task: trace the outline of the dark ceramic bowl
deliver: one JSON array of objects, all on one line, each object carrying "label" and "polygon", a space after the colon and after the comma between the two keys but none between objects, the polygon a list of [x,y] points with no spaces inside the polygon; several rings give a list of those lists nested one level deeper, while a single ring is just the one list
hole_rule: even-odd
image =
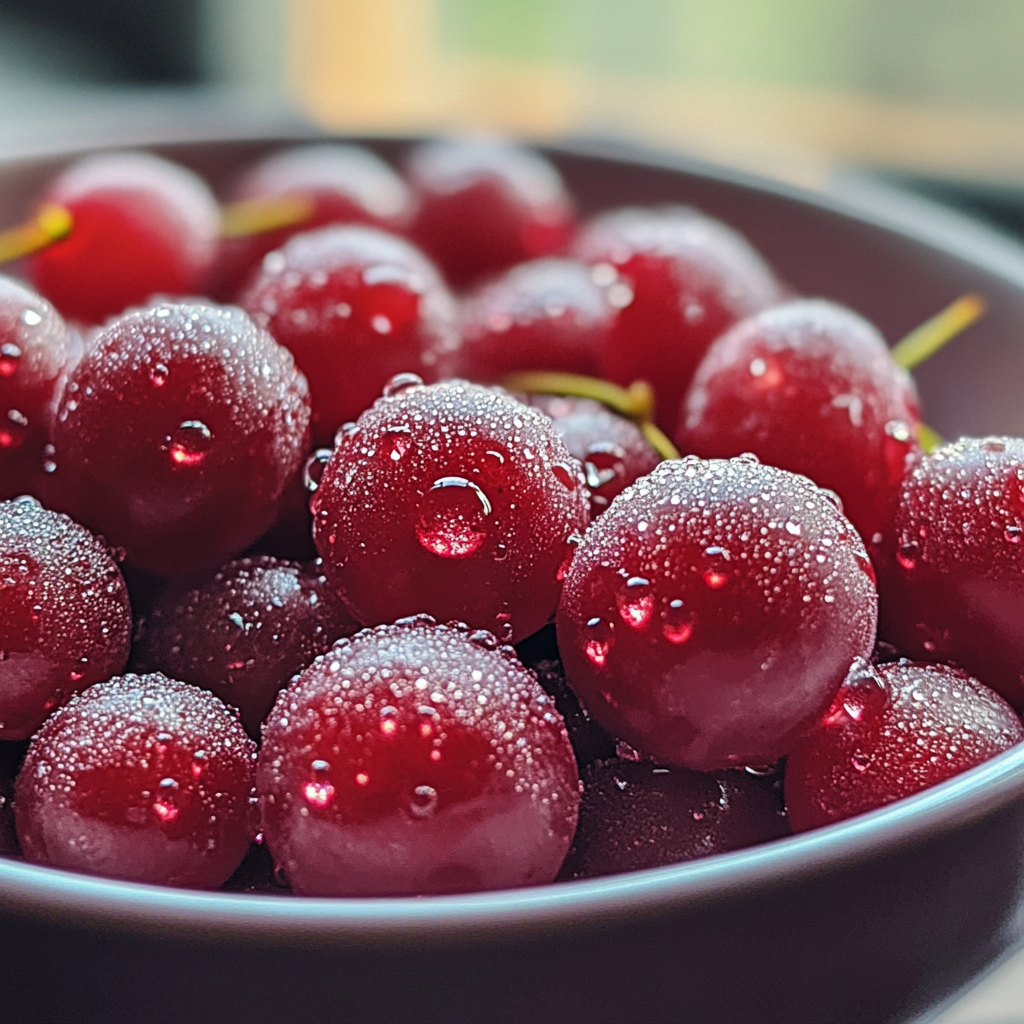
[{"label": "dark ceramic bowl", "polygon": [[[0,1019],[7,1021],[156,1021],[279,1022],[430,1021],[614,1024],[640,1022],[875,1024],[922,1019],[1024,938],[1024,751],[1023,746],[923,794],[840,825],[733,854],[628,875],[534,889],[423,899],[315,899],[183,891],[116,882],[0,860]],[[796,290],[849,303],[895,339],[965,291],[979,291],[989,302],[988,316],[918,373],[928,421],[943,434],[1024,433],[1024,344],[1024,250],[952,214],[880,191],[855,199],[827,198],[654,154],[607,148],[567,147],[551,151],[586,211],[621,203],[686,202],[744,230]],[[268,140],[162,147],[217,182],[275,143]],[[0,225],[14,222],[60,159],[0,163]],[[402,142],[374,143],[386,156],[400,157]]]}]

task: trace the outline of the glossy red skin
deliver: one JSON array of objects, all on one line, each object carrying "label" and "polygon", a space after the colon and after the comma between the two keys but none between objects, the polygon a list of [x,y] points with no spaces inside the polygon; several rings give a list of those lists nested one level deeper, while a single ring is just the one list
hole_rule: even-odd
[{"label": "glossy red skin", "polygon": [[71,870],[141,882],[200,888],[214,887],[223,883],[240,863],[256,831],[252,800],[256,749],[231,710],[209,692],[155,674],[121,676],[91,687],[54,714],[34,738],[16,782],[16,825],[23,852],[28,860]]},{"label": "glossy red skin", "polygon": [[153,295],[179,296],[199,293],[216,251],[220,225],[219,211],[212,193],[200,178],[183,167],[147,153],[125,152],[91,155],[71,165],[47,189],[40,202],[64,205],[71,213],[74,224],[71,235],[34,255],[27,264],[32,283],[69,319],[96,325],[132,306],[143,304]]},{"label": "glossy red skin", "polygon": [[336,640],[360,628],[313,568],[263,556],[232,561],[209,578],[169,588],[157,601],[138,631],[133,658],[142,671],[156,671],[210,690],[228,704],[238,708],[247,731],[255,738],[277,695],[293,675],[305,668]]},{"label": "glossy red skin", "polygon": [[449,364],[447,374],[483,383],[499,383],[507,374],[524,370],[561,371],[597,377],[599,354],[610,329],[614,311],[601,289],[593,282],[589,267],[575,261],[551,258],[518,265],[468,295],[461,307],[461,343]]},{"label": "glossy red skin", "polygon": [[637,425],[593,400],[568,396],[532,395],[528,401],[551,418],[556,431],[570,452],[583,466],[586,483],[590,494],[590,512],[592,520],[604,512],[615,497],[635,481],[653,470],[662,459],[645,437]]},{"label": "glossy red skin", "polygon": [[548,883],[554,879],[572,840],[579,798],[577,772],[565,728],[551,701],[509,648],[500,648],[490,634],[440,626],[422,617],[356,634],[320,658],[282,693],[265,727],[257,779],[265,839],[296,893],[308,895],[377,896],[460,892]]},{"label": "glossy red skin", "polygon": [[748,847],[780,838],[790,833],[782,803],[780,786],[739,769],[711,774],[659,767],[650,762],[617,759],[595,762],[584,771],[579,826],[563,872],[566,877],[586,878],[657,867]]},{"label": "glossy red skin", "polygon": [[28,739],[55,707],[65,702],[72,693],[120,672],[127,662],[132,632],[131,611],[124,579],[106,547],[86,529],[65,516],[46,509],[31,499],[0,503],[0,739]]},{"label": "glossy red skin", "polygon": [[457,620],[489,630],[507,643],[532,634],[549,620],[558,601],[563,567],[588,521],[587,499],[579,464],[570,456],[546,417],[498,390],[458,381],[428,386],[411,386],[378,400],[349,431],[343,431],[311,501],[315,541],[329,580],[363,625],[383,623],[423,611],[441,621]]},{"label": "glossy red skin", "polygon": [[713,343],[698,369],[683,405],[676,441],[681,450],[707,458],[726,458],[752,451],[762,462],[807,476],[842,499],[844,513],[856,527],[879,570],[893,542],[893,522],[903,479],[921,452],[917,439],[919,409],[910,376],[895,364],[875,327],[849,309],[821,300],[796,300],[774,307],[740,322]]},{"label": "glossy red skin", "polygon": [[40,495],[44,488],[44,447],[47,442],[61,376],[78,353],[79,343],[57,311],[41,296],[11,278],[0,275],[0,500],[24,494]]},{"label": "glossy red skin", "polygon": [[625,208],[601,214],[584,226],[573,247],[574,256],[594,266],[598,281],[607,286],[609,298],[619,311],[602,355],[600,376],[626,386],[637,380],[647,380],[655,389],[657,422],[670,435],[676,427],[681,400],[701,359],[713,341],[736,321],[780,301],[783,294],[770,268],[742,236],[721,222],[684,206],[655,209]]},{"label": "glossy red skin", "polygon": [[1024,519],[1024,440],[1013,438],[962,439],[924,457],[905,481],[896,517],[895,566],[883,592],[882,636],[915,660],[956,663],[997,691],[1019,710],[1024,708]]},{"label": "glossy red skin", "polygon": [[558,640],[568,679],[595,720],[640,752],[665,765],[709,771],[727,767],[770,764],[778,760],[827,708],[854,658],[870,656],[874,640],[878,605],[870,563],[858,536],[833,503],[806,478],[744,459],[705,462],[691,458],[665,462],[618,497],[588,531],[567,573],[557,618]]},{"label": "glossy red skin", "polygon": [[453,287],[459,288],[516,264],[563,252],[575,227],[574,204],[556,168],[539,153],[513,143],[481,139],[447,139],[424,144],[413,150],[406,171],[418,204],[410,235],[438,264]]},{"label": "glossy red skin", "polygon": [[309,401],[306,382],[289,353],[237,308],[170,304],[130,313],[112,323],[94,339],[70,377],[57,414],[53,435],[56,486],[61,507],[124,550],[130,563],[163,577],[214,569],[260,536],[275,518],[284,487],[297,471],[308,444]]},{"label": "glossy red skin", "polygon": [[209,286],[209,294],[222,301],[233,300],[254,272],[265,254],[281,247],[294,234],[335,223],[362,223],[399,233],[407,229],[412,210],[411,197],[408,187],[400,176],[372,152],[359,146],[334,143],[319,143],[277,151],[250,167],[236,184],[228,201],[280,198],[291,196],[301,197],[311,202],[312,210],[308,218],[298,225],[265,231],[242,237],[222,239]]},{"label": "glossy red skin", "polygon": [[309,381],[313,408],[312,437],[318,446],[330,446],[338,428],[370,406],[391,376],[409,371],[428,381],[437,379],[437,365],[457,343],[456,305],[431,262],[407,241],[375,229],[358,226],[335,226],[293,236],[282,249],[266,258],[259,273],[240,299],[242,306],[283,345],[289,349]]},{"label": "glossy red skin", "polygon": [[873,667],[858,664],[819,725],[795,746],[786,762],[785,795],[793,831],[805,831],[870,811],[925,789],[969,769],[1024,741],[1024,726],[1011,707],[993,691],[965,672],[946,666],[902,660]]}]

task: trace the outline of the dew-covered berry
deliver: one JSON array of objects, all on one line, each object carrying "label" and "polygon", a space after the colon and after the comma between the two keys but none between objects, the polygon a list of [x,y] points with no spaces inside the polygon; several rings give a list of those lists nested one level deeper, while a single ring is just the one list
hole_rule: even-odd
[{"label": "dew-covered berry", "polygon": [[0,739],[27,739],[53,710],[74,692],[122,671],[128,658],[132,626],[128,595],[122,574],[107,548],[83,527],[64,515],[46,509],[30,498],[0,503]]},{"label": "dew-covered berry", "polygon": [[462,892],[546,883],[554,880],[572,839],[579,797],[576,767],[562,721],[534,677],[519,664],[511,648],[500,648],[490,634],[437,625],[423,617],[362,632],[323,655],[282,692],[265,726],[257,779],[265,839],[295,892],[306,895],[373,896]]},{"label": "dew-covered berry", "polygon": [[307,666],[336,640],[357,631],[358,625],[313,568],[265,556],[235,560],[209,578],[170,586],[157,601],[140,628],[132,658],[138,667],[207,688],[240,711],[242,721],[250,734],[256,736],[279,691],[294,674]]},{"label": "dew-covered berry", "polygon": [[1024,440],[1004,436],[961,440],[924,457],[905,480],[896,517],[895,570],[882,593],[882,636],[916,660],[956,663],[1004,696],[1016,709],[1024,708],[1024,445]]},{"label": "dew-covered berry", "polygon": [[699,363],[712,342],[733,323],[779,301],[782,293],[769,267],[742,236],[723,223],[684,206],[659,209],[625,208],[600,215],[585,226],[574,246],[574,254],[592,266],[596,282],[607,288],[608,298],[619,310],[601,359],[602,376],[626,386],[639,379],[648,381],[656,391],[658,422],[671,433],[677,422],[681,400]]},{"label": "dew-covered berry", "polygon": [[314,444],[329,446],[339,426],[358,417],[372,403],[391,376],[412,371],[425,380],[437,380],[439,365],[458,341],[456,305],[433,264],[408,241],[367,226],[334,226],[299,234],[264,259],[261,269],[239,299],[255,320],[291,351],[309,381],[313,412],[312,428]]},{"label": "dew-covered berry", "polygon": [[660,763],[702,770],[775,763],[827,708],[854,658],[871,655],[878,611],[874,577],[861,540],[829,496],[804,477],[760,464],[750,457],[704,461],[693,457],[665,462],[620,495],[588,531],[567,572],[557,619],[558,640],[568,679],[593,717],[611,732]]},{"label": "dew-covered berry", "polygon": [[32,741],[16,783],[16,825],[22,849],[28,860],[71,870],[136,881],[190,887],[214,887],[224,882],[240,863],[256,831],[253,798],[255,746],[231,710],[210,692],[156,674],[120,676],[88,688],[51,717]]},{"label": "dew-covered berry", "polygon": [[349,429],[343,430],[311,502],[315,539],[326,575],[362,624],[372,625],[423,612],[441,621],[458,620],[492,632],[504,641],[518,640],[538,630],[553,614],[562,584],[563,569],[589,518],[580,468],[554,432],[549,418],[500,391],[457,381],[422,387],[415,379],[401,378]]},{"label": "dew-covered berry", "polygon": [[662,866],[756,845],[790,834],[782,804],[781,788],[769,777],[763,778],[742,770],[728,770],[712,774],[665,768],[649,762],[617,758],[593,763],[582,773],[583,789],[577,833],[562,873],[566,877],[585,878]]},{"label": "dew-covered berry", "polygon": [[951,666],[901,660],[872,667],[865,662],[856,663],[829,710],[817,727],[793,747],[786,765],[785,796],[793,830],[804,831],[857,815],[926,789],[979,764],[1024,740],[1024,726],[1007,702],[975,678]]},{"label": "dew-covered berry", "polygon": [[257,539],[274,520],[285,484],[295,476],[305,455],[310,411],[306,382],[289,353],[238,308],[203,305],[168,304],[131,312],[110,323],[91,343],[64,390],[53,433],[56,490],[61,508],[126,551],[130,563],[163,576],[213,569]]}]

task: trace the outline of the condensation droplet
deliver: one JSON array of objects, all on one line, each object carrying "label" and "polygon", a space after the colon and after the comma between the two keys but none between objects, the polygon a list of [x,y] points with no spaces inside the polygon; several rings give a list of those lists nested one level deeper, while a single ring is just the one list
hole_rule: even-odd
[{"label": "condensation droplet", "polygon": [[303,474],[304,484],[308,492],[313,493],[318,489],[324,471],[333,453],[331,449],[322,448],[316,450],[309,456],[304,465]]},{"label": "condensation droplet", "polygon": [[417,818],[425,818],[433,814],[438,804],[438,795],[436,790],[428,785],[421,785],[414,789],[410,807],[411,814]]},{"label": "condensation droplet", "polygon": [[451,558],[467,557],[479,549],[487,537],[487,519],[492,513],[492,504],[479,486],[463,477],[449,476],[435,481],[421,503],[416,535],[421,545],[427,550],[442,557]]},{"label": "condensation droplet", "polygon": [[13,343],[6,343],[0,346],[0,377],[11,377],[17,370],[22,353],[20,347]]},{"label": "condensation droplet", "polygon": [[212,433],[204,422],[197,420],[188,420],[182,422],[165,441],[172,463],[177,466],[193,467],[202,463],[211,448],[213,439]]},{"label": "condensation droplet", "polygon": [[423,385],[423,379],[415,374],[406,372],[395,375],[384,385],[383,391],[384,397],[393,397],[412,387]]},{"label": "condensation droplet", "polygon": [[164,363],[157,363],[150,369],[149,378],[151,385],[158,388],[163,387],[169,376],[169,369]]}]

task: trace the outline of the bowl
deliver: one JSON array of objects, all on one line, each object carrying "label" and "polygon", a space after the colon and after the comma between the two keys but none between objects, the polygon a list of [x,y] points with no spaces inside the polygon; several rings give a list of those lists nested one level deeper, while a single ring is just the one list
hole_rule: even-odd
[{"label": "bowl", "polygon": [[[921,1020],[1024,939],[1024,746],[930,790],[847,822],[747,850],[653,870],[545,887],[448,897],[377,899],[325,899],[176,890],[83,876],[0,859],[0,1007],[5,1021],[389,1022],[692,1022],[696,1024],[873,1024]],[[982,293],[990,308],[984,319],[917,373],[929,423],[942,434],[1024,433],[1024,409],[1016,384],[1024,378],[1024,250],[988,229],[923,202],[869,187],[849,188],[845,198],[815,194],[682,159],[624,147],[580,144],[548,148],[585,212],[625,203],[687,202],[742,229],[795,290],[844,302],[868,317],[893,341],[965,291]],[[292,138],[165,144],[158,150],[221,183],[245,163]],[[0,162],[0,224],[14,223],[24,212],[42,181],[75,154]],[[365,140],[387,158],[399,159],[409,140]]]}]

